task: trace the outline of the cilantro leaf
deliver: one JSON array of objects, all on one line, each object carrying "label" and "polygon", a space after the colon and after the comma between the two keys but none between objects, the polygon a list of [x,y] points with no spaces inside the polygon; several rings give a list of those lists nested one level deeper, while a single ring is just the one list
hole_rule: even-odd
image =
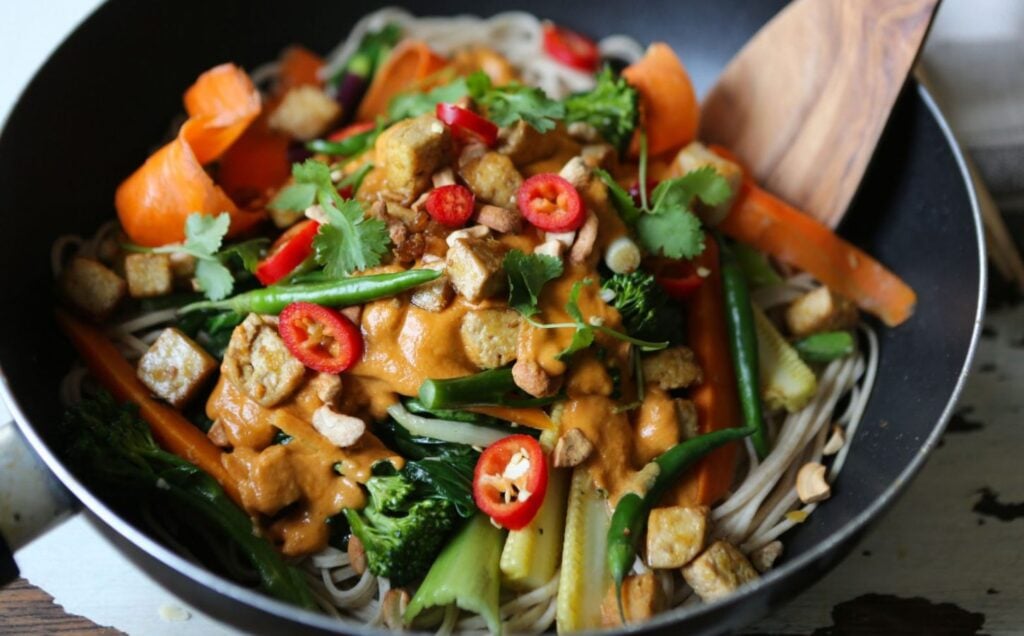
[{"label": "cilantro leaf", "polygon": [[616,78],[610,67],[606,67],[598,74],[595,88],[590,91],[571,95],[564,101],[566,123],[583,122],[589,124],[598,130],[604,139],[618,149],[623,149],[632,136],[638,120],[638,92],[621,77]]},{"label": "cilantro leaf", "polygon": [[315,260],[324,267],[326,274],[331,277],[344,277],[355,271],[378,265],[390,242],[386,224],[379,219],[365,217],[362,204],[355,200],[343,200],[336,194],[320,192],[319,201],[330,223],[321,226],[313,242]]},{"label": "cilantro leaf", "polygon": [[589,278],[575,282],[570,292],[565,309],[575,325],[576,330],[569,345],[557,355],[558,359],[563,360],[569,357],[578,351],[585,349],[593,344],[595,336],[593,327],[584,320],[579,304],[579,297],[583,286],[592,283]]},{"label": "cilantro leaf", "polygon": [[294,163],[292,169],[292,175],[296,184],[309,184],[314,186],[319,190],[333,189],[334,186],[330,175],[331,171],[328,165],[320,161],[313,159],[308,159],[301,163]]},{"label": "cilantro leaf", "polygon": [[645,214],[641,216],[636,225],[637,236],[642,244],[649,252],[677,259],[682,258],[691,259],[704,251],[704,236],[699,219],[690,211],[682,207],[674,207],[657,214]]},{"label": "cilantro leaf", "polygon": [[627,225],[633,226],[641,216],[642,212],[640,208],[636,205],[632,197],[606,170],[599,168],[595,168],[593,172],[606,184],[612,202],[620,216]]},{"label": "cilantro leaf", "polygon": [[207,256],[211,256],[219,250],[230,225],[230,216],[226,213],[222,213],[216,216],[207,215],[199,213],[192,213],[187,217],[185,228],[186,239],[184,247],[188,250]]},{"label": "cilantro leaf", "polygon": [[555,128],[557,120],[564,119],[566,109],[563,103],[550,99],[541,89],[512,83],[499,87],[494,87],[486,73],[479,71],[467,77],[465,81],[470,95],[476,102],[485,108],[488,118],[500,127],[507,127],[521,119],[525,121],[539,132],[546,132]]},{"label": "cilantro leaf", "polygon": [[268,205],[269,209],[280,212],[301,212],[314,204],[317,191],[317,187],[313,184],[307,183],[288,185],[279,191]]},{"label": "cilantro leaf", "polygon": [[263,238],[246,241],[224,248],[219,254],[222,259],[226,259],[232,256],[238,257],[244,269],[250,273],[254,272],[263,253],[269,243],[270,240]]},{"label": "cilantro leaf", "polygon": [[391,122],[428,113],[433,112],[438,103],[450,103],[455,102],[465,97],[469,94],[466,78],[458,78],[450,83],[433,89],[425,93],[421,92],[410,92],[399,94],[392,99],[388,107],[388,116]]},{"label": "cilantro leaf", "polygon": [[655,189],[652,195],[652,213],[657,214],[663,209],[673,207],[689,207],[694,198],[698,198],[707,205],[717,205],[726,201],[732,194],[728,181],[723,177],[711,166],[705,166],[694,170],[681,177],[661,182]]},{"label": "cilantro leaf", "polygon": [[509,279],[509,305],[524,316],[529,317],[539,313],[537,305],[542,288],[549,281],[557,278],[563,274],[563,265],[560,260],[552,256],[537,254],[528,255],[519,250],[513,249],[504,257],[503,266]]},{"label": "cilantro leaf", "polygon": [[197,260],[195,274],[197,282],[207,298],[214,301],[220,300],[231,294],[234,284],[234,279],[229,269],[219,260],[215,258],[203,258]]}]

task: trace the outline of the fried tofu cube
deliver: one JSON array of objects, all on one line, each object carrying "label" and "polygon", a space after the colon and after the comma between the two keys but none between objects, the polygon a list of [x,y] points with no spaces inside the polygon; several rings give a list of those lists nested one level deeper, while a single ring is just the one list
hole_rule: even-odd
[{"label": "fried tofu cube", "polygon": [[250,481],[254,484],[259,484],[259,488],[253,488],[255,503],[254,508],[263,514],[271,516],[298,500],[303,495],[286,445],[276,444],[268,447],[260,453],[250,467]]},{"label": "fried tofu cube", "polygon": [[190,282],[195,273],[197,262],[196,257],[192,255],[178,252],[169,255],[170,267],[173,280],[176,285],[183,285]]},{"label": "fried tofu cube", "polygon": [[[411,304],[424,310],[432,312],[440,312],[447,308],[454,296],[454,290],[447,274],[442,274],[439,278],[416,287],[412,293],[410,299]],[[422,268],[444,270],[444,263],[422,264]]]},{"label": "fried tofu cube", "polygon": [[821,286],[796,299],[786,310],[785,320],[790,333],[798,338],[820,332],[853,328],[858,320],[858,313],[855,305],[849,300],[835,293],[826,286]]},{"label": "fried tofu cube", "polygon": [[682,175],[703,167],[712,167],[729,183],[733,195],[729,199],[714,207],[710,207],[699,204],[696,209],[706,224],[716,225],[727,215],[739,191],[743,176],[741,167],[735,163],[718,155],[711,151],[702,143],[695,140],[678,152],[675,161]]},{"label": "fried tofu cube", "polygon": [[516,195],[523,181],[522,177],[509,157],[497,152],[487,152],[481,156],[460,168],[460,175],[481,202],[509,208],[516,207]]},{"label": "fried tofu cube", "polygon": [[538,131],[524,120],[520,119],[510,126],[500,130],[498,152],[507,156],[516,167],[521,166],[548,158],[558,150],[558,142],[555,131],[544,133]]},{"label": "fried tofu cube", "polygon": [[[666,599],[664,591],[653,572],[647,572],[643,574],[629,576],[623,581],[622,590],[623,612],[628,623],[635,624],[646,621],[661,611],[666,607]],[[610,586],[601,606],[602,625],[606,627],[622,626],[614,586]]]},{"label": "fried tofu cube", "polygon": [[431,177],[435,172],[451,163],[453,158],[452,138],[448,127],[430,114],[401,121],[386,130],[380,137],[376,145],[378,155],[382,160],[386,173],[388,188],[409,203],[415,200],[417,196],[431,185]]},{"label": "fried tofu cube", "polygon": [[470,360],[480,369],[491,369],[504,366],[516,359],[518,335],[520,324],[520,315],[516,311],[509,309],[482,309],[467,312],[461,322],[460,333],[465,350]]},{"label": "fried tofu cube", "polygon": [[673,506],[653,509],[649,515],[646,542],[648,566],[655,569],[672,569],[682,567],[699,555],[705,546],[709,528],[709,508],[705,506]]},{"label": "fried tofu cube", "polygon": [[181,408],[189,403],[208,381],[217,369],[217,361],[197,343],[176,328],[166,328],[138,362],[137,375],[144,385],[154,394],[170,403],[174,407]]},{"label": "fried tofu cube", "polygon": [[170,259],[168,255],[162,254],[132,253],[125,258],[125,271],[129,294],[135,298],[147,298],[160,296],[168,294],[172,291],[173,281]]},{"label": "fried tofu cube", "polygon": [[503,290],[506,279],[502,265],[506,250],[498,241],[488,238],[475,240],[469,239],[457,239],[448,250],[446,257],[446,268],[450,279],[458,293],[471,302],[476,302],[495,295]]},{"label": "fried tofu cube", "polygon": [[288,350],[277,331],[276,320],[250,313],[245,320],[234,329],[221,366],[221,371],[229,381],[263,407],[273,407],[286,399],[298,389],[305,376],[305,367]]},{"label": "fried tofu cube", "polygon": [[682,569],[683,576],[688,585],[705,601],[709,602],[723,597],[733,592],[741,586],[758,578],[758,573],[747,559],[736,547],[724,540],[718,540],[699,556]]},{"label": "fried tofu cube", "polygon": [[284,133],[297,140],[306,141],[316,138],[325,132],[341,114],[341,108],[335,100],[317,86],[305,85],[290,89],[277,107],[271,114],[268,121],[271,128]]},{"label": "fried tofu cube", "polygon": [[642,365],[645,381],[659,386],[665,390],[683,388],[699,383],[703,380],[703,373],[701,367],[697,364],[693,351],[686,347],[679,346],[666,349],[646,356],[642,361]]},{"label": "fried tofu cube", "polygon": [[64,298],[73,306],[97,321],[102,321],[112,314],[127,293],[127,283],[113,271],[96,260],[82,257],[74,257],[62,271],[59,281],[59,288]]}]

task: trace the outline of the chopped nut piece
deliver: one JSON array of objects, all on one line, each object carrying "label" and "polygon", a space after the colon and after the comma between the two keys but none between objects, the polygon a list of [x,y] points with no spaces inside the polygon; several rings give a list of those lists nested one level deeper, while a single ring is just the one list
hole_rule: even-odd
[{"label": "chopped nut piece", "polygon": [[768,571],[773,567],[774,563],[783,552],[783,545],[781,541],[775,540],[755,550],[750,553],[750,560],[753,566],[762,574]]},{"label": "chopped nut piece", "polygon": [[790,334],[801,337],[821,332],[851,328],[857,324],[858,318],[856,306],[849,300],[835,293],[825,286],[821,286],[796,299],[786,310],[785,318]]},{"label": "chopped nut piece", "polygon": [[367,559],[364,547],[360,539],[354,534],[350,534],[347,550],[347,554],[349,558],[349,564],[358,575],[362,575],[366,571],[367,565]]},{"label": "chopped nut piece", "polygon": [[703,378],[702,368],[696,363],[694,353],[688,347],[678,346],[653,353],[643,358],[642,365],[645,381],[659,386],[665,390],[684,388],[702,382]]},{"label": "chopped nut piece", "polygon": [[477,159],[472,161],[460,168],[460,175],[476,196],[479,201],[505,207],[516,206],[516,195],[523,181],[522,177],[508,157],[496,152],[488,152]]},{"label": "chopped nut piece", "polygon": [[451,282],[459,293],[471,302],[477,302],[500,293],[505,288],[506,280],[502,264],[506,249],[502,244],[492,239],[477,240],[459,239],[449,249],[446,256],[446,269]]},{"label": "chopped nut piece", "polygon": [[436,188],[445,186],[455,184],[455,177],[454,172],[451,167],[446,167],[436,172],[432,176],[432,185]]},{"label": "chopped nut piece", "polygon": [[592,170],[582,158],[578,156],[570,159],[560,171],[559,175],[571,184],[578,189],[585,188],[591,178]]},{"label": "chopped nut piece", "polygon": [[587,460],[594,450],[594,445],[578,427],[570,429],[559,438],[556,444],[553,455],[553,465],[560,468],[565,467],[575,467]]},{"label": "chopped nut piece", "polygon": [[305,368],[287,349],[276,328],[276,321],[256,314],[249,314],[245,320],[233,330],[221,367],[222,372],[228,380],[264,407],[274,406],[289,397],[301,384],[305,375]]},{"label": "chopped nut piece", "polygon": [[480,224],[453,231],[446,238],[446,243],[449,248],[454,246],[456,241],[463,239],[481,239],[490,236],[491,231],[489,227]]},{"label": "chopped nut piece", "polygon": [[546,242],[551,241],[559,242],[566,248],[570,248],[576,239],[576,231],[569,231],[567,232],[546,232],[544,236]]},{"label": "chopped nut piece", "polygon": [[334,405],[341,394],[342,386],[342,381],[340,376],[330,373],[319,372],[310,380],[310,385],[319,399],[325,404]]},{"label": "chopped nut piece", "polygon": [[579,121],[581,122],[573,122],[568,125],[566,129],[569,136],[578,141],[591,143],[600,141],[601,137],[600,132],[592,125],[588,123]]},{"label": "chopped nut piece", "polygon": [[125,272],[129,293],[133,298],[148,298],[171,294],[173,283],[170,257],[164,254],[134,253],[127,255],[125,262]]},{"label": "chopped nut piece", "polygon": [[617,162],[618,154],[614,147],[606,143],[600,143],[586,145],[581,149],[580,156],[589,167],[598,168],[612,169]]},{"label": "chopped nut piece", "polygon": [[731,544],[723,540],[718,540],[698,557],[683,568],[682,573],[685,580],[701,599],[708,602],[727,596],[741,586],[758,578],[757,572],[743,554]]},{"label": "chopped nut piece", "polygon": [[460,333],[466,354],[475,365],[482,369],[491,369],[501,367],[515,360],[517,352],[517,340],[521,320],[518,312],[510,309],[482,309],[467,312],[461,322]]},{"label": "chopped nut piece", "polygon": [[356,325],[359,326],[363,309],[363,305],[352,305],[354,306],[345,307],[339,311],[343,315]]},{"label": "chopped nut piece", "polygon": [[217,361],[193,340],[176,328],[166,328],[145,354],[140,358],[137,369],[138,378],[156,395],[177,408],[181,408],[191,401],[217,369]]},{"label": "chopped nut piece", "polygon": [[[623,610],[627,623],[634,624],[646,621],[664,609],[666,605],[666,601],[662,587],[653,572],[647,572],[642,574],[627,576],[622,585],[622,596]],[[614,586],[610,586],[601,606],[602,625],[607,627],[620,626],[621,622]]]},{"label": "chopped nut piece", "polygon": [[315,429],[332,443],[341,448],[346,448],[358,442],[366,430],[366,424],[362,419],[352,416],[336,412],[331,406],[326,404],[313,411],[312,424]]},{"label": "chopped nut piece", "polygon": [[477,222],[497,232],[504,233],[518,233],[522,227],[522,216],[518,209],[513,210],[508,208],[488,204],[481,207],[477,215]]},{"label": "chopped nut piece", "polygon": [[705,506],[674,506],[653,509],[648,516],[647,547],[647,566],[656,569],[672,569],[682,567],[699,555],[705,546],[709,530],[709,508]]},{"label": "chopped nut piece", "polygon": [[431,175],[451,162],[453,149],[450,130],[429,113],[418,117],[401,121],[386,130],[378,139],[376,146],[378,155],[382,160],[387,176],[388,187],[406,202],[412,202],[431,185]]},{"label": "chopped nut piece", "polygon": [[97,321],[103,321],[112,314],[127,293],[127,284],[122,278],[104,265],[95,260],[76,256],[68,264],[61,273],[58,286],[64,298],[72,305]]},{"label": "chopped nut piece", "polygon": [[514,382],[522,390],[535,397],[547,397],[556,394],[561,386],[562,376],[554,377],[550,375],[534,360],[518,359],[512,369]]},{"label": "chopped nut piece", "polygon": [[404,615],[410,601],[410,596],[406,590],[399,588],[393,588],[388,590],[381,602],[381,606],[380,610],[383,623],[389,630],[396,631],[402,631],[404,624]]},{"label": "chopped nut piece", "polygon": [[826,479],[826,466],[816,462],[808,462],[802,466],[798,472],[796,480],[796,488],[798,496],[803,503],[813,503],[827,499],[830,495],[830,487]]},{"label": "chopped nut piece", "polygon": [[830,436],[823,448],[823,455],[830,456],[838,453],[845,444],[845,433],[843,428],[837,425],[832,428]]},{"label": "chopped nut piece", "polygon": [[570,262],[577,264],[583,264],[592,252],[597,239],[599,222],[596,214],[589,212],[586,220],[580,228],[570,251]]},{"label": "chopped nut piece", "polygon": [[304,85],[289,90],[277,107],[271,114],[268,121],[271,128],[284,133],[298,140],[307,141],[315,138],[327,130],[330,126],[341,114],[341,109],[336,100],[317,87],[309,85]]},{"label": "chopped nut piece", "polygon": [[565,244],[563,242],[555,240],[548,240],[534,248],[533,253],[536,254],[551,256],[560,260],[566,248]]}]

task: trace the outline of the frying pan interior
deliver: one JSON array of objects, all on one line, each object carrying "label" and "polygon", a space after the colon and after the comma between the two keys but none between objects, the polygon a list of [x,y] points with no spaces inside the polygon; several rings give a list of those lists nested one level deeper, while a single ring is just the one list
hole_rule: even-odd
[{"label": "frying pan interior", "polygon": [[[48,463],[136,561],[179,594],[204,609],[251,631],[365,630],[301,612],[238,587],[182,561],[96,500],[55,460],[58,382],[71,363],[71,352],[52,324],[49,246],[60,233],[90,234],[100,223],[113,218],[113,189],[166,133],[171,119],[181,110],[181,92],[204,69],[230,59],[250,69],[270,59],[289,43],[299,42],[325,54],[360,16],[376,7],[372,3],[299,0],[268,2],[181,0],[111,0],[81,26],[40,71],[13,112],[0,140],[0,234],[6,239],[0,252],[1,294],[7,309],[0,313],[0,361],[20,424]],[[669,613],[641,629],[719,631],[754,619],[817,579],[849,550],[854,540],[902,488],[937,439],[972,352],[985,278],[978,222],[958,154],[926,94],[912,84],[904,91],[873,163],[841,231],[902,275],[920,295],[912,321],[895,330],[880,329],[881,361],[877,385],[832,498],[785,537],[786,553],[778,568],[742,595],[686,614]],[[643,42],[665,40],[681,53],[702,95],[734,52],[782,5],[778,2],[650,0],[626,3],[528,0],[513,6],[594,35],[626,32]],[[514,7],[498,0],[452,0],[442,3],[415,0],[405,5],[416,14],[494,13]]]}]

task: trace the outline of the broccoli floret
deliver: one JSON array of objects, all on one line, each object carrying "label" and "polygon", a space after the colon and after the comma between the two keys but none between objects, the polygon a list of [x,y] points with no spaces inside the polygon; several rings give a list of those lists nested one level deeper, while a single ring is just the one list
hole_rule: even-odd
[{"label": "broccoli floret", "polygon": [[602,282],[602,290],[613,294],[610,304],[616,308],[622,317],[626,330],[630,335],[644,340],[678,342],[682,335],[682,317],[678,307],[668,299],[663,291],[658,286],[652,274],[638,270],[628,274],[616,274]]},{"label": "broccoli floret", "polygon": [[608,142],[620,150],[624,148],[632,136],[638,120],[638,92],[621,77],[616,77],[610,68],[606,67],[596,78],[597,84],[593,90],[568,97],[565,101],[567,123],[584,122],[595,127]]},{"label": "broccoli floret", "polygon": [[346,509],[345,513],[353,533],[363,543],[369,568],[376,575],[389,578],[393,585],[400,586],[421,578],[429,569],[451,531],[458,516],[453,504],[446,499],[426,498],[414,482],[399,473],[391,476],[373,476],[365,483],[369,494],[369,504],[362,510]]}]

